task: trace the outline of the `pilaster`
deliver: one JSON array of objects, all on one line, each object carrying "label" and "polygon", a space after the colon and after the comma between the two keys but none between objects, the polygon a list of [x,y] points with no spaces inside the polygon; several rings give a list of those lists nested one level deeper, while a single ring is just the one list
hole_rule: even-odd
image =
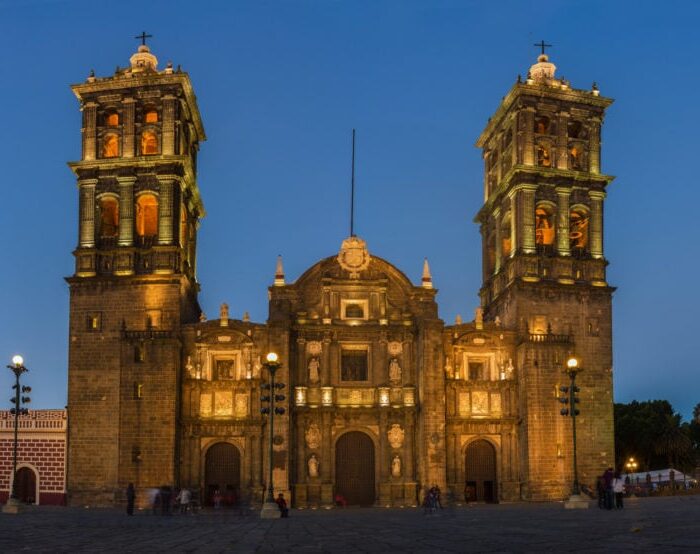
[{"label": "pilaster", "polygon": [[86,102],[83,107],[83,160],[88,161],[96,160],[96,116],[97,104],[93,102]]},{"label": "pilaster", "polygon": [[122,155],[125,158],[132,158],[135,154],[135,101],[133,98],[126,98],[122,101],[123,107],[123,116]]},{"label": "pilaster", "polygon": [[169,245],[173,243],[174,236],[173,221],[173,193],[175,176],[169,175],[158,176],[159,184],[158,229],[158,245]]},{"label": "pilaster", "polygon": [[569,113],[564,111],[559,113],[556,144],[557,144],[557,157],[556,168],[565,170],[569,168],[568,151],[568,131]]},{"label": "pilaster", "polygon": [[557,218],[556,235],[557,253],[562,256],[571,256],[569,234],[570,225],[569,218],[569,203],[571,190],[568,188],[556,188],[557,200]]},{"label": "pilaster", "polygon": [[134,220],[134,185],[136,178],[132,176],[126,177],[117,177],[119,188],[119,223],[118,246],[133,246]]},{"label": "pilaster", "polygon": [[95,192],[98,179],[83,179],[78,182],[79,190],[79,211],[80,215],[79,228],[79,248],[95,248]]},{"label": "pilaster", "polygon": [[589,162],[589,172],[593,174],[600,174],[600,125],[601,121],[600,118],[591,117],[589,131],[590,131],[589,140],[589,154],[588,158]]},{"label": "pilaster", "polygon": [[175,135],[175,104],[177,100],[174,96],[168,95],[163,97],[163,111],[162,134],[162,151],[163,155],[173,155],[175,152],[175,143],[174,139]]},{"label": "pilaster", "polygon": [[604,257],[603,250],[603,201],[605,197],[605,193],[601,191],[589,191],[590,204],[591,208],[590,231],[590,252],[592,257],[596,259],[601,259]]},{"label": "pilaster", "polygon": [[525,165],[531,166],[535,165],[534,154],[534,113],[535,111],[533,107],[525,107],[522,112],[522,121],[524,128],[522,132],[523,158],[522,163]]}]

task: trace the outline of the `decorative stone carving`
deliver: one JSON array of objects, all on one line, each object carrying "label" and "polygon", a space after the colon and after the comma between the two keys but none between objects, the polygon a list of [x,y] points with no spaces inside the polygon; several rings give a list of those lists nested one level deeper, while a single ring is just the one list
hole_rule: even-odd
[{"label": "decorative stone carving", "polygon": [[235,395],[234,408],[234,412],[236,416],[243,417],[248,415],[248,393],[240,393]]},{"label": "decorative stone carving", "polygon": [[392,448],[401,448],[403,444],[405,433],[399,424],[392,424],[390,428],[387,433],[388,440]]},{"label": "decorative stone carving", "polygon": [[471,410],[474,415],[484,415],[488,414],[488,393],[485,391],[473,391],[472,396],[472,410]]},{"label": "decorative stone carving", "polygon": [[398,341],[392,341],[390,342],[389,342],[387,347],[388,353],[392,356],[397,356],[401,354],[403,350],[402,345],[402,343]]},{"label": "decorative stone carving", "polygon": [[308,367],[309,382],[313,383],[317,383],[320,379],[319,374],[319,368],[320,366],[318,358],[314,357],[309,360]]},{"label": "decorative stone carving", "polygon": [[257,356],[256,360],[253,367],[253,378],[257,378],[260,377],[262,365],[260,356]]},{"label": "decorative stone carving", "polygon": [[226,303],[222,303],[220,307],[220,326],[224,327],[228,326],[229,314],[229,308],[227,304]]},{"label": "decorative stone carving", "polygon": [[389,365],[389,377],[390,381],[395,382],[401,382],[401,377],[402,371],[399,363],[397,358],[392,358]]},{"label": "decorative stone carving", "polygon": [[214,396],[214,416],[228,416],[232,415],[233,411],[233,395],[231,391],[217,391]]},{"label": "decorative stone carving", "polygon": [[445,360],[445,372],[448,377],[452,377],[452,371],[453,373],[451,358],[450,356],[447,356]]},{"label": "decorative stone carving", "polygon": [[310,424],[305,433],[305,438],[306,444],[309,449],[315,450],[320,448],[322,438],[319,426],[316,423]]},{"label": "decorative stone carving", "polygon": [[307,352],[312,356],[318,356],[321,354],[322,350],[322,343],[319,341],[309,341],[307,344]]},{"label": "decorative stone carving", "polygon": [[356,236],[352,236],[345,239],[342,243],[340,251],[337,258],[339,264],[341,268],[349,272],[351,278],[358,278],[361,271],[365,270],[369,267],[370,261],[370,256],[365,241]]},{"label": "decorative stone carving", "polygon": [[401,475],[401,458],[397,455],[395,455],[392,460],[391,465],[391,473],[393,477],[400,477]]},{"label": "decorative stone carving", "polygon": [[483,309],[480,307],[475,309],[475,326],[477,330],[483,329]]},{"label": "decorative stone carving", "polygon": [[308,471],[309,477],[318,477],[319,469],[319,463],[317,458],[315,454],[312,454],[308,461]]},{"label": "decorative stone carving", "polygon": [[191,357],[192,356],[188,356],[186,362],[185,367],[187,371],[187,373],[191,378],[195,378],[196,377],[195,368],[192,362]]},{"label": "decorative stone carving", "polygon": [[212,413],[212,393],[202,393],[200,396],[200,417],[211,417]]}]

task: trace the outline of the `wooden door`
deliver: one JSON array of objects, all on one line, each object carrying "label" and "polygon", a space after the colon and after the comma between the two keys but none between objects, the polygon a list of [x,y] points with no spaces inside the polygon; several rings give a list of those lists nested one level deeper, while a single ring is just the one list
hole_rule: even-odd
[{"label": "wooden door", "polygon": [[349,505],[369,506],[374,505],[376,497],[375,486],[375,460],[374,445],[371,439],[367,434],[360,432],[348,432],[340,437],[336,443],[335,462],[336,473],[335,478],[335,484],[336,494],[341,494]]},{"label": "wooden door", "polygon": [[18,498],[21,502],[33,504],[37,502],[36,493],[36,477],[34,471],[28,467],[22,467],[17,472],[16,476],[17,484],[16,492]]},{"label": "wooden door", "polygon": [[[494,447],[487,440],[477,440],[469,445],[466,450],[465,461],[465,500],[470,501],[474,501],[497,502],[496,461],[496,456]],[[467,490],[469,493],[469,498],[467,498]]]},{"label": "wooden door", "polygon": [[209,505],[213,504],[214,493],[218,490],[225,505],[232,505],[237,503],[240,493],[240,457],[237,447],[227,443],[216,443],[207,450],[205,464],[205,502]]}]

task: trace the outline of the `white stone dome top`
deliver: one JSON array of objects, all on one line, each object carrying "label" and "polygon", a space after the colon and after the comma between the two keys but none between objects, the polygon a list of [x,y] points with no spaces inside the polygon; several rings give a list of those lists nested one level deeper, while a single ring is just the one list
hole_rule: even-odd
[{"label": "white stone dome top", "polygon": [[548,82],[554,80],[555,76],[556,67],[553,63],[549,62],[549,57],[545,54],[540,54],[537,59],[537,63],[531,66],[529,73],[530,74],[530,78],[536,82]]},{"label": "white stone dome top", "polygon": [[131,56],[130,61],[132,73],[146,71],[157,71],[157,67],[158,61],[155,55],[153,55],[147,45],[140,45],[137,52]]}]

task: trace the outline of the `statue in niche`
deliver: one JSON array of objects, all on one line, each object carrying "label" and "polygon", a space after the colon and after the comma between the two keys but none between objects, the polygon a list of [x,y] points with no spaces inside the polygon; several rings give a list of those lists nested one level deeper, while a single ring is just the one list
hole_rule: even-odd
[{"label": "statue in niche", "polygon": [[392,460],[391,465],[391,473],[393,477],[400,477],[401,475],[401,460],[399,456],[395,455]]},{"label": "statue in niche", "polygon": [[308,366],[309,380],[312,383],[316,383],[320,380],[319,373],[320,364],[317,356],[310,359]]},{"label": "statue in niche", "polygon": [[257,356],[255,363],[253,367],[253,377],[256,378],[260,377],[261,370],[262,366],[260,356]]},{"label": "statue in niche", "polygon": [[401,382],[401,375],[402,371],[399,363],[397,358],[392,358],[389,365],[389,378],[391,382]]},{"label": "statue in niche", "polygon": [[318,424],[312,423],[308,428],[305,433],[305,439],[307,447],[314,450],[319,448],[321,444],[321,434]]},{"label": "statue in niche", "polygon": [[475,320],[476,328],[479,329],[483,328],[483,310],[481,307],[477,307],[475,311]]},{"label": "statue in niche", "polygon": [[312,454],[308,461],[308,469],[309,477],[318,477],[319,463],[317,458],[315,454]]},{"label": "statue in niche", "polygon": [[190,377],[194,378],[196,376],[195,373],[195,368],[193,364],[192,363],[191,356],[187,357],[185,368],[186,366],[187,373]]},{"label": "statue in niche", "polygon": [[447,355],[445,362],[445,370],[446,376],[451,378],[453,369],[452,370],[451,357]]},{"label": "statue in niche", "polygon": [[509,358],[507,364],[505,368],[505,375],[506,379],[510,379],[513,377],[514,369],[515,369],[512,360],[512,358]]}]

